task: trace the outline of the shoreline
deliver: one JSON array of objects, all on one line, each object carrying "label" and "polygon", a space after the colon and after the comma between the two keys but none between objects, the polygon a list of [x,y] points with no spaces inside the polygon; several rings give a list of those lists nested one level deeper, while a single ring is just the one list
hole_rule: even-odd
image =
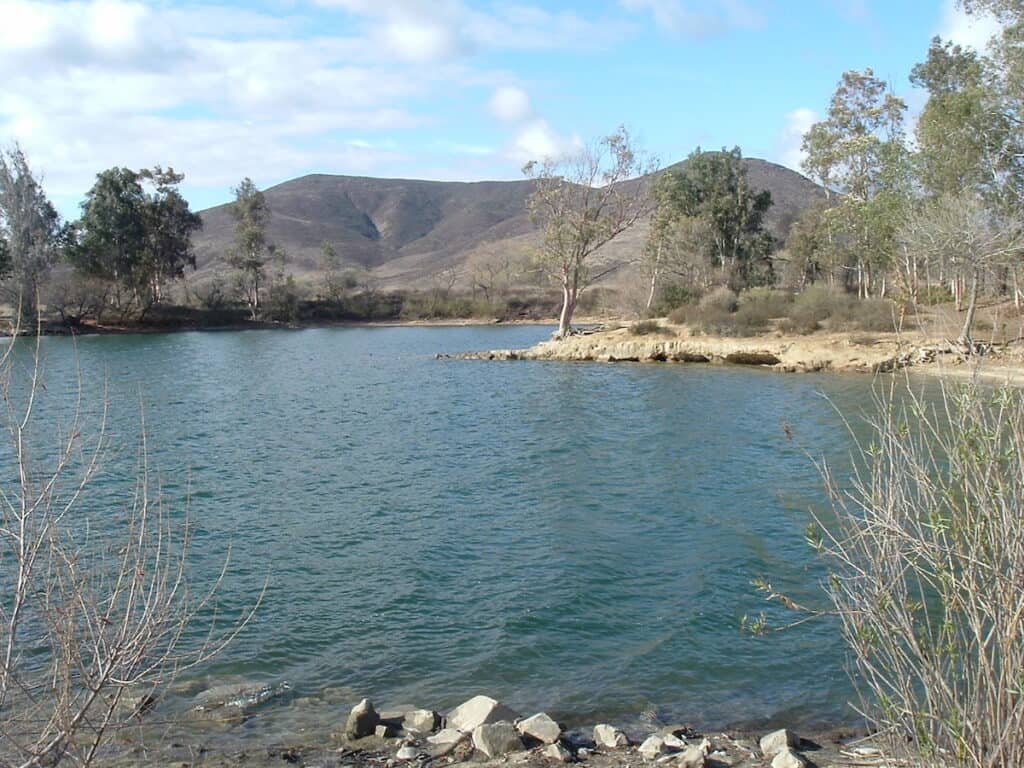
[{"label": "shoreline", "polygon": [[[288,685],[243,687],[222,686],[201,692],[146,751],[147,765],[192,765],[199,754],[203,765],[236,768],[243,766],[280,766],[282,761],[299,765],[340,765],[355,768],[411,766],[417,768],[452,764],[553,766],[566,763],[582,763],[593,768],[633,768],[664,765],[670,768],[765,768],[779,752],[787,751],[802,762],[785,766],[859,766],[875,764],[863,760],[883,756],[865,727],[851,724],[795,724],[781,716],[767,720],[720,727],[695,727],[687,722],[659,720],[643,714],[619,720],[571,720],[568,726],[544,713],[516,712],[494,698],[479,694],[446,712],[409,705],[377,709],[365,698],[352,706],[357,694],[349,690],[327,708],[310,708],[316,698],[288,696]],[[102,762],[120,766],[134,765],[137,749]],[[143,714],[136,743],[148,742]]]},{"label": "shoreline", "polygon": [[984,356],[966,360],[949,341],[932,339],[920,332],[822,332],[801,336],[777,333],[746,337],[694,336],[686,326],[661,324],[656,331],[637,336],[627,327],[612,328],[570,337],[561,341],[544,341],[526,349],[499,349],[438,356],[447,359],[500,361],[545,361],[606,363],[735,365],[782,373],[817,373],[821,372],[874,374],[904,371],[933,375],[1000,380],[1014,386],[1024,386],[1024,347],[991,345]]}]

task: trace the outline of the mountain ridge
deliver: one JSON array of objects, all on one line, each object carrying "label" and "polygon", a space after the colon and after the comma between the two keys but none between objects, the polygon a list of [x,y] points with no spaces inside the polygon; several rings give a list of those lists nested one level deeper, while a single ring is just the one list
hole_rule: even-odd
[{"label": "mountain ridge", "polygon": [[[331,242],[344,266],[365,269],[384,286],[394,288],[423,288],[444,271],[465,275],[476,262],[499,255],[512,260],[526,258],[540,231],[530,220],[525,205],[533,186],[532,180],[492,181],[444,181],[340,175],[317,173],[282,182],[263,190],[271,213],[267,236],[289,255],[288,271],[300,275],[318,273],[321,242]],[[825,197],[823,189],[802,175],[783,166],[755,158],[744,158],[751,189],[771,191],[774,204],[765,220],[772,233],[784,240],[792,221],[810,204]],[[205,227],[194,237],[199,272],[224,270],[224,254],[232,245],[235,223],[228,203],[200,211]],[[647,229],[645,221],[607,246],[601,257],[608,261],[630,261],[640,251]],[[685,160],[655,172],[662,173],[685,166]]]}]

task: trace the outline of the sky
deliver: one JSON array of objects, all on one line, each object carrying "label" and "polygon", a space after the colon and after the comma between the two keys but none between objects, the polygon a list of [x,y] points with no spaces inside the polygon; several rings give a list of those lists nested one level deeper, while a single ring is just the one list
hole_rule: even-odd
[{"label": "sky", "polygon": [[911,67],[924,58],[933,35],[980,47],[995,28],[990,21],[967,18],[952,0],[308,0],[181,2],[174,0],[0,0],[0,147],[18,142],[63,216],[73,219],[97,172],[110,167],[172,167],[186,176],[181,189],[195,210],[229,201],[240,179],[250,176],[261,189],[309,173],[451,180],[517,179],[525,161],[571,152],[625,125],[642,148],[668,166],[696,148],[742,147],[743,153],[799,169],[801,136],[822,115],[843,71],[870,67],[917,111],[925,99],[907,80]]}]

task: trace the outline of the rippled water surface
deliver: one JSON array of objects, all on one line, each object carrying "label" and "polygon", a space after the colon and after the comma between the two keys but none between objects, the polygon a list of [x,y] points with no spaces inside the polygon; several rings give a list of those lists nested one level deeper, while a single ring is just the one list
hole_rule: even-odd
[{"label": "rippled water surface", "polygon": [[550,332],[540,327],[488,328],[379,328],[201,333],[44,340],[47,425],[76,390],[75,366],[82,371],[89,427],[106,387],[112,452],[88,502],[96,515],[124,503],[132,490],[144,413],[150,466],[157,469],[167,507],[196,521],[196,575],[210,579],[231,544],[231,563],[221,594],[222,609],[235,612],[254,601],[266,580],[268,591],[252,625],[204,676],[290,682],[297,697],[333,687],[386,704],[413,703],[442,710],[478,692],[489,692],[525,712],[543,708],[575,722],[641,715],[706,724],[779,717],[798,720],[843,718],[850,695],[835,627],[823,621],[760,640],[741,635],[740,618],[767,608],[749,584],[759,574],[811,601],[821,574],[802,538],[808,508],[822,503],[821,483],[805,450],[843,462],[851,442],[823,392],[846,413],[856,413],[870,401],[870,378],[772,374],[725,367],[435,361],[435,352],[530,345]]}]

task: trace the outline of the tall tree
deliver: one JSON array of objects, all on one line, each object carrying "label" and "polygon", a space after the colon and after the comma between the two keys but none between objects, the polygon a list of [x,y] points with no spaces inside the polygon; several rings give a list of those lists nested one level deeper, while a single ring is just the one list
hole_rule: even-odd
[{"label": "tall tree", "polygon": [[534,189],[527,203],[532,219],[543,226],[543,238],[537,253],[539,265],[562,290],[562,305],[556,339],[565,338],[571,331],[571,322],[583,290],[615,267],[594,272],[592,263],[595,252],[630,228],[649,212],[651,206],[646,175],[652,169],[637,152],[631,137],[624,127],[597,143],[568,157],[527,163],[523,172],[533,181]]},{"label": "tall tree", "polygon": [[192,248],[192,234],[202,227],[202,218],[191,210],[188,203],[176,188],[185,177],[170,168],[165,170],[158,166],[140,172],[140,177],[153,185],[153,192],[147,195],[145,210],[146,250],[142,276],[149,282],[148,289],[154,300],[160,302],[163,282],[183,278],[186,267],[196,268],[195,255]]},{"label": "tall tree", "polygon": [[38,312],[38,296],[40,285],[59,256],[61,250],[62,232],[60,217],[32,172],[21,148],[16,145],[5,151],[0,150],[0,277],[5,278],[12,294],[11,299],[19,311],[18,323],[23,324],[34,322]]},{"label": "tall tree", "polygon": [[240,271],[248,306],[253,320],[257,319],[260,308],[261,289],[267,265],[274,252],[272,245],[268,242],[266,230],[270,214],[270,210],[263,194],[249,177],[245,177],[234,191],[235,199],[229,210],[236,221],[235,244],[226,254],[228,263]]},{"label": "tall tree", "polygon": [[201,226],[201,220],[176,189],[184,175],[157,167],[136,171],[126,168],[113,168],[100,173],[82,205],[82,216],[78,224],[79,240],[71,258],[79,271],[111,282],[114,288],[114,301],[123,312],[134,306],[143,316],[150,306],[160,300],[163,280],[182,278],[186,266],[194,266],[190,235]]},{"label": "tall tree", "polygon": [[712,264],[720,270],[722,277],[744,286],[770,280],[771,269],[769,259],[773,241],[764,227],[764,216],[773,204],[770,192],[752,190],[747,179],[747,170],[739,147],[718,152],[703,152],[699,146],[688,158],[681,170],[668,171],[661,176],[656,185],[657,209],[653,220],[652,237],[659,238],[678,230],[674,225],[681,218],[700,219],[710,228]]},{"label": "tall tree", "polygon": [[840,235],[839,243],[848,253],[848,270],[860,294],[866,297],[872,291],[875,274],[881,274],[879,293],[884,293],[884,276],[893,255],[895,233],[903,208],[909,200],[911,189],[909,158],[904,141],[903,120],[906,107],[870,69],[845,72],[830,102],[827,118],[813,125],[803,139],[805,155],[804,170],[827,189],[842,195],[838,204],[829,212]]}]

